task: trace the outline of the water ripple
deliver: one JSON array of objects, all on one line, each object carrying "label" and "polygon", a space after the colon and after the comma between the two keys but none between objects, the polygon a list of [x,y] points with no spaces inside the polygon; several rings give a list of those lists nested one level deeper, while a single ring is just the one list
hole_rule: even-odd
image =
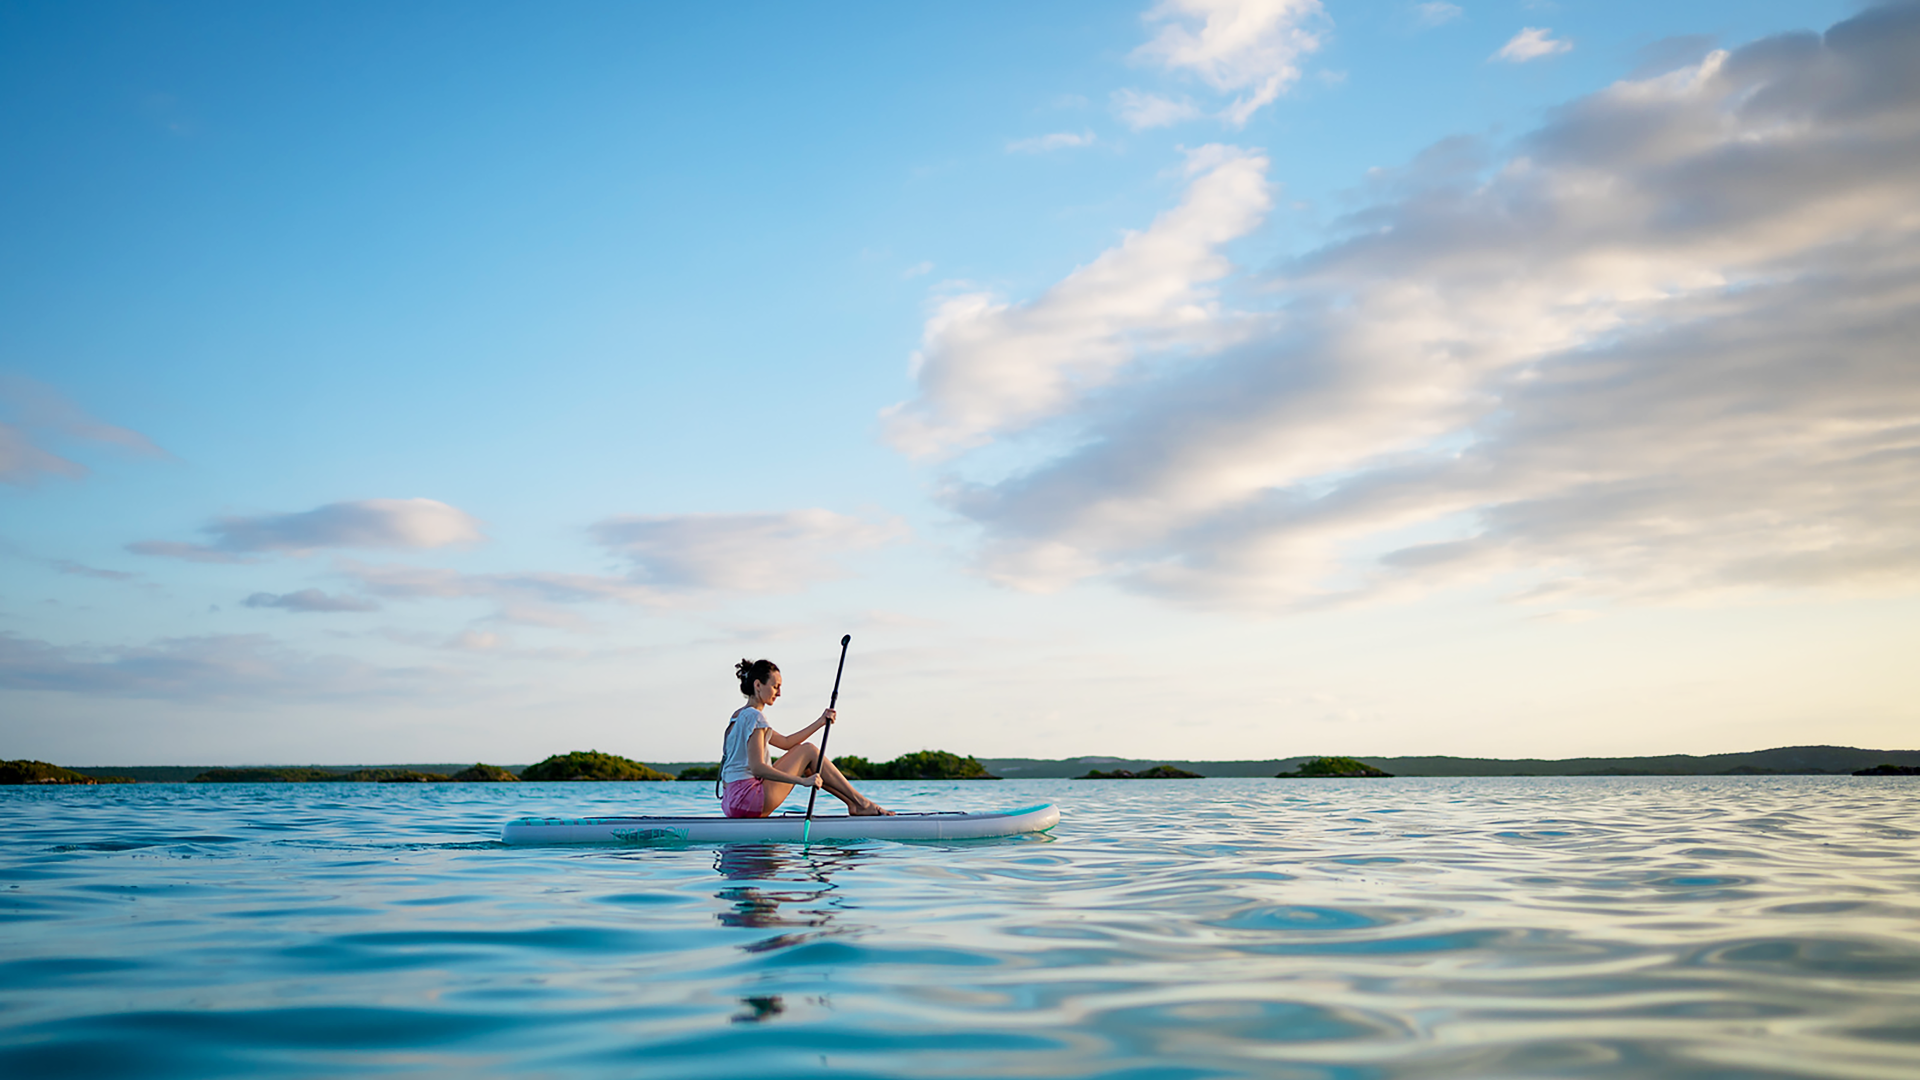
[{"label": "water ripple", "polygon": [[1197,1078],[1202,1077],[1914,1077],[1920,1063],[1920,784],[1875,778],[1746,777],[945,784],[885,784],[889,806],[969,809],[1057,800],[1066,816],[1054,835],[998,842],[516,850],[497,843],[500,822],[526,814],[711,813],[703,785],[168,785],[0,791],[0,1076],[173,1076],[492,1075],[726,1077],[797,1070],[851,1077]]}]

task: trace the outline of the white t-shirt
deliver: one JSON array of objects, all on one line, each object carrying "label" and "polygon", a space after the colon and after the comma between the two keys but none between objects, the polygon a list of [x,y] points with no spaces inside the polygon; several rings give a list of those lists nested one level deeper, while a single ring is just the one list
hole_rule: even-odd
[{"label": "white t-shirt", "polygon": [[761,729],[771,729],[760,710],[749,706],[741,710],[730,722],[731,726],[725,737],[721,770],[722,783],[731,783],[751,776],[748,751],[749,743],[753,733]]}]

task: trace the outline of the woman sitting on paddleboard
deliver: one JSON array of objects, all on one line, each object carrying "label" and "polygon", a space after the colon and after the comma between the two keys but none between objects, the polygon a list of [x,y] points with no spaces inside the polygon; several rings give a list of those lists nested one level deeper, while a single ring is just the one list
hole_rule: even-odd
[{"label": "woman sitting on paddleboard", "polygon": [[[726,732],[720,774],[724,787],[722,806],[727,817],[763,817],[775,811],[794,787],[822,787],[848,805],[849,813],[857,816],[892,814],[855,790],[831,761],[821,762],[819,749],[805,740],[836,719],[831,708],[806,727],[788,736],[772,730],[762,712],[780,697],[782,675],[770,660],[742,661],[735,666],[741,692],[750,700],[733,714]],[[767,744],[788,752],[769,765]]]}]

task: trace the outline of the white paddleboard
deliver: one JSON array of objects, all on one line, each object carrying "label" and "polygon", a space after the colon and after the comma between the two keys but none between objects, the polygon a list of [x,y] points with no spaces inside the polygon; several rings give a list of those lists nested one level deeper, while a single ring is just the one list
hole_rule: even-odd
[{"label": "white paddleboard", "polygon": [[815,815],[809,831],[804,815],[796,813],[759,818],[673,817],[520,818],[504,825],[501,839],[508,844],[606,844],[651,845],[693,843],[839,841],[852,840],[943,840],[999,837],[1049,830],[1061,817],[1055,805],[1043,804],[1014,810],[987,812],[901,813],[890,816]]}]

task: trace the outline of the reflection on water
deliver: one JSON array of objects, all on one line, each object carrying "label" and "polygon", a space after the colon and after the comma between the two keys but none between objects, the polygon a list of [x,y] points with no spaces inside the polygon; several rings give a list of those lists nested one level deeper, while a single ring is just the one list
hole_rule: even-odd
[{"label": "reflection on water", "polygon": [[756,1023],[765,1021],[784,1012],[785,1008],[780,995],[751,996],[740,999],[747,1011],[735,1014],[731,1019],[735,1023]]},{"label": "reflection on water", "polygon": [[[728,906],[714,915],[722,926],[758,929],[791,927],[826,928],[835,918],[834,872],[854,868],[863,857],[858,849],[764,844],[726,844],[714,851],[714,869],[732,882],[754,881],[778,886],[733,884],[714,894]],[[804,944],[825,934],[846,932],[852,928],[843,926],[814,933],[789,932],[740,944],[741,950],[758,953]]]},{"label": "reflection on water", "polygon": [[490,841],[503,820],[526,814],[711,813],[692,785],[454,785],[176,786],[0,791],[0,1076],[428,1075],[729,1077],[797,1070],[852,1077],[1301,1077],[1384,1080],[1406,1077],[1915,1077],[1920,1065],[1920,785],[1907,778],[1746,777],[958,784],[882,784],[881,802],[909,809],[977,809],[1058,800],[1065,816],[1053,836],[964,843],[508,849]]}]

